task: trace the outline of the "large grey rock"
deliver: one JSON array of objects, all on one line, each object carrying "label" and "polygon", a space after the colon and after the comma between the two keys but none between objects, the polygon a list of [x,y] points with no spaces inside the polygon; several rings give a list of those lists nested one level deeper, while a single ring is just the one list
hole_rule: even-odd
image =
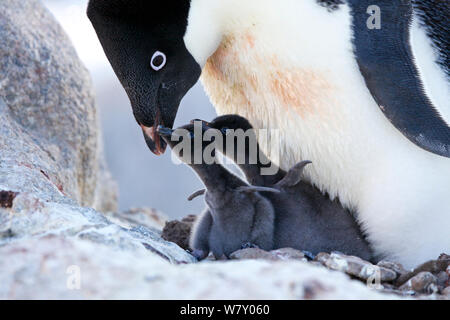
[{"label": "large grey rock", "polygon": [[251,260],[232,262],[203,262],[198,264],[174,265],[150,253],[143,248],[137,248],[133,251],[115,249],[111,246],[95,245],[88,240],[53,235],[16,242],[0,248],[0,256],[9,258],[0,260],[0,299],[48,299],[52,298],[69,299],[200,299],[343,299],[386,299],[397,298],[392,295],[383,295],[366,287],[342,274],[311,266],[302,262],[271,262]]},{"label": "large grey rock", "polygon": [[[32,238],[40,239],[44,237],[55,236],[62,238],[72,238],[76,240],[84,240],[85,243],[93,248],[106,246],[113,250],[120,250],[130,252],[142,249],[149,251],[148,256],[157,256],[174,264],[196,262],[193,257],[173,243],[165,241],[160,237],[160,230],[151,227],[139,226],[126,228],[112,222],[104,215],[90,208],[79,207],[68,202],[57,203],[43,200],[27,193],[19,193],[13,200],[12,208],[0,208],[0,246],[9,246],[17,242],[27,241]],[[59,248],[54,247],[55,250],[65,250],[63,247]],[[0,261],[2,256],[0,252]]]},{"label": "large grey rock", "polygon": [[382,266],[376,266],[358,257],[345,255],[344,254],[336,253],[326,254],[322,253],[317,256],[316,259],[330,269],[339,271],[344,272],[352,276],[357,277],[363,280],[367,280],[372,279],[379,278],[379,281],[384,282],[389,282],[393,281],[397,278],[397,274],[395,271],[386,268]]},{"label": "large grey rock", "polygon": [[[197,263],[193,257],[175,244],[162,239],[159,230],[150,226],[123,226],[112,222],[104,215],[92,209],[80,207],[67,202],[53,202],[40,199],[31,194],[23,192],[12,196],[11,208],[0,208],[0,299],[120,299],[146,298],[151,299],[249,299],[367,299],[388,299],[397,297],[379,293],[339,272],[334,272],[297,260],[275,261],[263,261],[249,260],[233,262],[207,262]],[[121,220],[124,215],[114,215],[113,220]]]},{"label": "large grey rock", "polygon": [[104,210],[114,210],[116,206],[115,186],[106,169],[102,154],[96,109],[89,74],[79,60],[73,47],[65,34],[49,12],[37,0],[1,0],[0,6],[0,190],[25,191],[39,195],[41,199],[60,201],[66,196],[84,206],[91,206]]}]

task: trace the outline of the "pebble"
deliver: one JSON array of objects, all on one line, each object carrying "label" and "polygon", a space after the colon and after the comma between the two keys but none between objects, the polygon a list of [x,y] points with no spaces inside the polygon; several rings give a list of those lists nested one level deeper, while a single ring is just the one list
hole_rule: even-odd
[{"label": "pebble", "polygon": [[268,252],[258,248],[245,248],[247,249],[242,249],[235,252],[230,255],[230,258],[235,260],[254,259],[259,259],[275,261],[290,260],[296,260],[307,261],[304,255],[301,251],[295,249],[289,248],[284,248],[271,251]]},{"label": "pebble", "polygon": [[317,254],[314,260],[315,261],[321,263],[321,264],[325,265],[325,262],[329,259],[330,255],[329,253],[322,252],[318,254]]},{"label": "pebble", "polygon": [[420,265],[413,270],[407,273],[402,275],[397,279],[396,284],[400,286],[406,283],[410,279],[422,272],[428,272],[434,274],[436,274],[442,271],[446,271],[450,266],[450,259],[448,255],[441,254],[438,260],[431,260],[424,263]]},{"label": "pebble", "polygon": [[230,259],[237,260],[243,260],[252,259],[261,260],[259,259],[268,260],[279,260],[273,255],[269,252],[258,248],[245,248],[247,249],[242,249],[234,252],[230,255]]},{"label": "pebble", "polygon": [[394,271],[395,273],[396,271],[397,276],[400,276],[407,273],[408,271],[404,268],[402,264],[394,262],[383,260],[379,262],[378,261],[377,266],[386,268]]},{"label": "pebble", "polygon": [[271,254],[277,257],[281,260],[286,260],[295,259],[305,261],[307,261],[305,254],[301,251],[291,248],[281,248],[283,249],[279,249],[271,251],[270,252]]},{"label": "pebble", "polygon": [[166,222],[165,226],[162,232],[162,238],[167,241],[173,242],[177,244],[182,248],[189,251],[189,239],[192,227],[195,221],[196,217],[191,215],[186,217],[180,221],[177,220]]},{"label": "pebble", "polygon": [[330,269],[340,271],[364,280],[368,280],[378,276],[381,282],[391,282],[397,278],[397,274],[395,271],[388,269],[384,267],[376,266],[358,257],[345,255],[343,254],[333,253],[327,258],[324,254],[320,259],[324,261],[324,265]]},{"label": "pebble", "polygon": [[[391,293],[403,296],[416,296],[422,299],[428,294],[433,294],[436,299],[450,299],[450,255],[441,254],[438,259],[426,262],[411,270],[406,270],[402,264],[391,261],[383,260],[375,265],[356,256],[349,256],[339,252],[328,253],[324,252],[319,253],[315,256],[306,251],[302,251],[291,248],[284,248],[270,251],[266,251],[258,248],[245,248],[231,254],[230,258],[235,260],[254,259],[273,261],[294,260],[307,262],[314,265],[321,266],[334,270],[343,272],[368,284],[372,284],[375,288],[387,293]],[[187,247],[187,242],[191,228],[197,216],[189,216],[180,221],[173,221],[167,224],[163,234],[166,239],[177,243],[183,247]],[[207,260],[215,260],[211,254]]]},{"label": "pebble", "polygon": [[441,271],[436,275],[437,279],[437,282],[438,286],[446,288],[444,287],[446,287],[450,285],[449,282],[449,276],[445,271]]},{"label": "pebble", "polygon": [[450,286],[448,287],[447,287],[443,290],[442,291],[442,295],[448,297],[450,300]]},{"label": "pebble", "polygon": [[401,286],[398,288],[403,291],[408,291],[412,290],[418,293],[424,293],[429,294],[437,292],[437,278],[430,272],[421,272],[414,276]]}]

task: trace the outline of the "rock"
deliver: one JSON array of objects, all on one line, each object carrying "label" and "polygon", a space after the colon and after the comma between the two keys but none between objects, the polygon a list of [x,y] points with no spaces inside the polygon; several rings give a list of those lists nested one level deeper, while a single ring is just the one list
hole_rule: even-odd
[{"label": "rock", "polygon": [[396,272],[397,276],[400,276],[407,273],[408,271],[404,268],[402,264],[383,260],[379,262],[378,261],[377,266],[392,270],[392,271]]},{"label": "rock", "polygon": [[53,17],[38,0],[26,0],[22,1],[0,1],[0,72],[3,76],[0,81],[0,191],[33,193],[48,201],[62,201],[67,196],[80,205],[95,207],[100,210],[114,210],[116,206],[116,187],[105,167],[100,140],[101,136],[98,129],[98,118],[89,74],[78,58],[73,46]]},{"label": "rock", "polygon": [[271,254],[280,259],[278,260],[296,260],[307,261],[303,252],[295,249],[289,248],[283,248],[279,249],[270,251]]},{"label": "rock", "polygon": [[122,212],[107,212],[106,214],[109,219],[123,227],[128,228],[142,226],[159,230],[162,230],[165,224],[168,219],[167,216],[157,210],[148,208],[135,208]]},{"label": "rock", "polygon": [[416,275],[422,272],[429,272],[433,274],[436,274],[447,269],[450,265],[450,260],[449,256],[445,255],[441,255],[439,259],[435,260],[431,260],[422,264],[413,270],[401,276],[397,279],[396,283],[399,287],[405,283]]},{"label": "rock", "polygon": [[427,293],[429,294],[437,292],[437,286],[436,288],[437,279],[432,273],[428,272],[420,272],[409,280],[398,289],[406,291],[412,290],[418,293]]},{"label": "rock", "polygon": [[295,249],[289,248],[283,248],[275,250],[270,251],[266,251],[258,248],[247,248],[245,249],[239,250],[231,254],[230,258],[234,260],[259,259],[272,261],[295,260],[303,261],[307,261],[304,255],[301,251]]},{"label": "rock", "polygon": [[14,200],[12,208],[8,209],[0,209],[0,246],[26,240],[30,238],[37,238],[49,236],[55,236],[81,239],[94,245],[107,246],[117,250],[133,251],[139,249],[146,249],[175,264],[196,262],[193,257],[173,243],[165,241],[160,237],[160,233],[156,230],[142,226],[137,227],[125,228],[108,220],[103,214],[98,212],[93,209],[80,207],[69,204],[44,201],[30,194],[20,193]]},{"label": "rock", "polygon": [[0,191],[0,207],[3,208],[11,208],[13,204],[13,202],[15,198],[18,194],[17,192],[7,191],[3,191]]},{"label": "rock", "polygon": [[448,260],[446,261],[450,260],[450,255],[443,253],[439,256],[438,260]]},{"label": "rock", "polygon": [[311,266],[306,263],[297,261],[285,261],[275,262],[255,260],[220,262],[207,262],[176,266],[140,247],[132,251],[118,249],[113,246],[96,244],[90,240],[59,235],[48,235],[41,237],[17,241],[6,246],[0,246],[0,257],[9,257],[0,261],[0,299],[236,299],[332,299],[397,299],[397,296],[381,294],[368,288],[359,282],[350,280],[346,275]]},{"label": "rock", "polygon": [[[403,297],[412,297],[416,295],[416,292],[412,290],[404,291],[393,288],[383,288],[379,290],[384,293],[393,294]],[[383,286],[384,287],[385,287],[384,283]]]},{"label": "rock", "polygon": [[320,252],[322,253],[317,254],[315,258],[314,257],[314,261],[321,263],[323,265],[325,265],[326,261],[330,258],[330,254],[328,253]]},{"label": "rock", "polygon": [[166,223],[162,232],[162,238],[169,241],[176,243],[182,248],[186,250],[190,250],[189,244],[189,240],[192,228],[196,218],[193,214],[182,219],[182,221],[178,221],[178,220],[166,222]]},{"label": "rock", "polygon": [[449,298],[450,300],[450,285],[448,288],[447,286],[444,290],[443,288],[442,295]]},{"label": "rock", "polygon": [[450,277],[449,276],[445,271],[441,271],[436,275],[437,281],[438,286],[445,288],[446,287],[449,285],[449,281]]},{"label": "rock", "polygon": [[363,280],[368,280],[372,278],[377,279],[382,282],[389,282],[395,280],[397,276],[396,272],[386,268],[374,265],[358,257],[353,256],[349,256],[337,253],[333,253],[328,257],[324,256],[320,258],[325,266],[333,270],[337,270],[348,274],[354,276]]},{"label": "rock", "polygon": [[270,252],[257,248],[245,248],[247,249],[242,249],[232,253],[230,256],[230,259],[237,260],[249,260],[247,259],[256,260],[272,260],[270,261],[280,260],[275,256],[270,253]]}]

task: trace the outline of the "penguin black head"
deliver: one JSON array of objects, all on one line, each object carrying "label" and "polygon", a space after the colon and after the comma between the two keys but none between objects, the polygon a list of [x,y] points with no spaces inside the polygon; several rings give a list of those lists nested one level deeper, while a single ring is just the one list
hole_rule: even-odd
[{"label": "penguin black head", "polygon": [[[233,160],[237,162],[239,153],[244,153],[245,157],[245,163],[248,163],[251,158],[253,162],[258,156],[259,145],[257,143],[256,132],[250,131],[254,129],[253,127],[247,119],[238,115],[233,114],[231,115],[225,115],[217,117],[210,122],[204,123],[210,128],[218,130],[224,137],[224,140],[228,139],[227,135],[234,139],[234,143],[231,145],[234,147]],[[227,150],[227,143],[224,142],[222,151],[226,156],[233,150]],[[238,150],[238,146],[242,146],[243,143],[244,150]],[[237,130],[241,130],[242,135],[238,134]]]},{"label": "penguin black head", "polygon": [[165,151],[166,144],[155,131],[160,124],[172,128],[181,99],[197,81],[201,73],[201,68],[186,48],[183,39],[186,29],[190,4],[190,0],[171,0],[159,1],[137,0],[90,0],[87,13],[95,29],[106,54],[115,72],[126,91],[130,100],[136,120],[141,127],[148,146],[152,152],[158,155]]}]

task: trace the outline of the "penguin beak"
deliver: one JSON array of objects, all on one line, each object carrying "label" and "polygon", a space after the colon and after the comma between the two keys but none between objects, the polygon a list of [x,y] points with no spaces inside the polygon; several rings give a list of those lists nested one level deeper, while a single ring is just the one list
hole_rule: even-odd
[{"label": "penguin beak", "polygon": [[165,151],[167,147],[167,144],[165,140],[160,137],[157,131],[158,131],[158,127],[156,123],[155,124],[155,125],[151,127],[147,127],[141,124],[140,126],[141,126],[144,136],[144,138],[148,147],[154,154],[159,156],[160,155],[164,154]]}]

